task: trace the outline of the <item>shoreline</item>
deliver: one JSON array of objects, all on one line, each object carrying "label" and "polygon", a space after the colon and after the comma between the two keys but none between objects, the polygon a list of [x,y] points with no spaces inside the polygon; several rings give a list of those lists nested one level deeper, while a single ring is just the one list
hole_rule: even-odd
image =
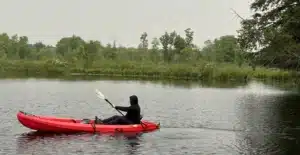
[{"label": "shoreline", "polygon": [[88,69],[85,69],[81,67],[76,67],[77,64],[59,64],[48,61],[21,61],[17,60],[13,61],[2,61],[0,63],[0,78],[19,77],[31,77],[54,78],[59,78],[82,77],[87,76],[95,78],[110,77],[122,78],[137,79],[162,80],[177,80],[200,81],[238,81],[261,80],[272,80],[285,82],[287,81],[296,80],[300,76],[293,72],[285,71],[277,69],[259,68],[255,70],[248,66],[239,67],[233,64],[227,64],[204,62],[189,64],[185,63],[177,64],[168,64],[164,63],[158,64],[151,62],[126,62],[106,61],[98,62]]},{"label": "shoreline", "polygon": [[263,79],[253,79],[244,81],[230,80],[232,81],[209,80],[182,80],[178,79],[174,80],[166,79],[160,79],[138,78],[127,78],[123,76],[115,77],[117,76],[95,76],[79,75],[74,76],[66,76],[56,77],[34,76],[20,76],[1,78],[0,76],[0,80],[21,80],[19,81],[25,80],[29,80],[62,81],[76,82],[77,81],[82,82],[87,81],[85,82],[108,81],[113,83],[124,82],[134,82],[146,84],[146,83],[153,84],[157,84],[172,87],[193,88],[203,87],[210,88],[240,88],[244,87],[253,82],[261,83],[266,85],[275,86],[283,90],[291,90],[292,87],[293,90],[300,89],[300,83],[296,83],[293,81],[283,81]]}]

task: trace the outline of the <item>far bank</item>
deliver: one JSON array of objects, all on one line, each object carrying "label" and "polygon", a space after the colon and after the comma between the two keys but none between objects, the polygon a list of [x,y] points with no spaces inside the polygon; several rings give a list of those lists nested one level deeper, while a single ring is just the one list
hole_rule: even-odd
[{"label": "far bank", "polygon": [[79,63],[64,63],[57,61],[47,60],[49,61],[42,61],[0,60],[0,71],[1,77],[16,77],[20,76],[39,77],[56,77],[84,75],[99,77],[105,76],[116,77],[136,78],[174,80],[218,80],[222,81],[233,80],[248,80],[253,79],[268,80],[287,81],[295,79],[299,76],[296,73],[277,69],[257,68],[254,70],[249,66],[238,66],[233,64],[205,62],[189,63],[155,63],[151,62],[117,61],[97,61],[89,66],[84,66]]}]

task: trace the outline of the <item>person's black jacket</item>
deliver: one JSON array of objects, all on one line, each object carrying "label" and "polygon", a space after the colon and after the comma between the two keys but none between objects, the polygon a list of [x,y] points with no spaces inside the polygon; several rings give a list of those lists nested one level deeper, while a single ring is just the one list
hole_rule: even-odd
[{"label": "person's black jacket", "polygon": [[141,115],[140,114],[140,107],[138,103],[138,99],[137,96],[133,95],[131,96],[130,97],[130,105],[129,107],[115,106],[115,109],[127,112],[125,116],[130,122],[131,120],[131,123],[136,124],[140,124]]}]

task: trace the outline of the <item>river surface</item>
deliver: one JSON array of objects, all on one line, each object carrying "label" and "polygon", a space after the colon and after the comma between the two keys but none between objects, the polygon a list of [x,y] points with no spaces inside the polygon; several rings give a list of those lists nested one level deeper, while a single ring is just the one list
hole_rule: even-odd
[{"label": "river surface", "polygon": [[[70,81],[26,79],[15,80],[0,80],[0,116],[0,154],[11,155],[21,154],[50,155],[82,154],[87,155],[106,154],[110,155],[115,154],[121,155],[128,154],[166,155],[197,154],[218,154],[222,155],[237,154],[281,154],[285,155],[300,154],[300,96],[294,91],[282,90],[273,86],[269,86],[256,82],[252,82],[245,85],[238,85],[219,88],[197,85],[175,85],[133,81],[111,81],[107,80],[97,81]],[[135,94],[139,97],[140,105],[145,119],[161,123],[161,129],[154,132],[148,133],[133,137],[85,134],[75,135],[31,135],[30,130],[21,125],[15,117],[19,109],[34,114],[81,118],[92,118],[96,115],[101,118],[119,114],[105,102],[97,98],[95,94],[95,88],[101,90],[111,102],[117,105],[128,105],[129,96]]]}]

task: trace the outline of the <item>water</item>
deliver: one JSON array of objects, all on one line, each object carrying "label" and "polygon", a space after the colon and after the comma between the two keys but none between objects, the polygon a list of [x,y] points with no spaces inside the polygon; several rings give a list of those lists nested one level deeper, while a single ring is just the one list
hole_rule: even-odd
[{"label": "water", "polygon": [[[0,153],[5,155],[26,154],[56,154],[60,155],[71,154],[147,154],[151,155],[170,154],[278,154],[299,154],[300,124],[298,120],[300,113],[300,97],[296,93],[253,82],[243,86],[215,88],[197,85],[187,87],[181,86],[164,85],[156,83],[128,81],[64,81],[27,79],[29,80],[0,80],[0,113],[1,117],[0,124],[0,140],[1,146]],[[16,118],[16,113],[21,110],[35,114],[82,118],[107,117],[118,113],[105,102],[97,98],[94,92],[95,88],[101,90],[115,105],[127,105],[130,95],[135,94],[139,97],[142,110],[145,119],[161,123],[161,129],[155,132],[142,134],[134,137],[85,134],[75,135],[30,135],[30,130],[20,125]]]}]

